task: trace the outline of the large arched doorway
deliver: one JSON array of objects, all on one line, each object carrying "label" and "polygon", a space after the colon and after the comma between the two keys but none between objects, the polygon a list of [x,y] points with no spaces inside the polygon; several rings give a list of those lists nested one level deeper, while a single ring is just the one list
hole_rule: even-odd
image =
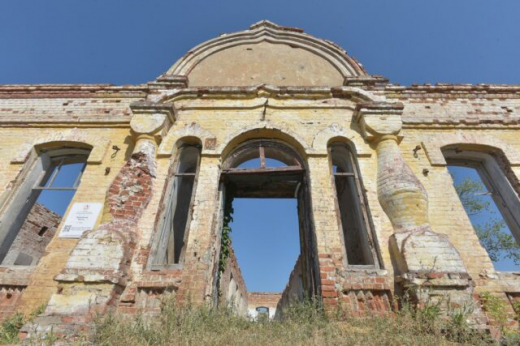
[{"label": "large arched doorway", "polygon": [[[219,277],[216,292],[219,292],[219,301],[232,304],[243,314],[255,315],[256,304],[270,305],[270,316],[274,316],[277,309],[291,301],[316,295],[319,272],[317,265],[316,251],[306,165],[300,154],[292,147],[280,141],[271,139],[254,139],[237,146],[226,158],[223,163],[220,182],[222,223],[218,226],[222,229],[222,243],[219,270]],[[271,200],[290,199],[295,201],[297,217],[295,224],[296,240],[299,252],[292,271],[288,274],[285,288],[273,295],[260,295],[256,292],[248,292],[239,268],[242,258],[236,259],[233,243],[228,240],[229,225],[232,218],[233,203],[239,199],[267,199]],[[255,222],[263,222],[273,216],[265,213]],[[277,238],[270,241],[276,242]],[[265,256],[270,256],[267,251]]]}]

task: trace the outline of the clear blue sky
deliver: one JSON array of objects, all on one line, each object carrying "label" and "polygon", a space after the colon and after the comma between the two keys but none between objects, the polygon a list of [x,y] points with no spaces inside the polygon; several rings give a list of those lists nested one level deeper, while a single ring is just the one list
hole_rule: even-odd
[{"label": "clear blue sky", "polygon": [[[143,1],[3,0],[0,4],[0,84],[39,83],[94,83],[137,84],[155,79],[191,48],[222,33],[244,30],[257,20],[268,19],[281,25],[301,27],[308,33],[336,42],[361,62],[371,74],[382,75],[399,84],[447,82],[452,83],[520,83],[520,0],[438,0],[434,1],[366,0],[309,1],[271,0],[257,1],[235,0],[208,1],[156,0]],[[296,259],[293,249],[297,239],[296,213],[294,200],[266,203],[254,200],[236,200],[235,243],[240,243],[239,235],[246,227],[250,232],[249,245],[242,245],[250,258],[259,250],[269,248],[273,258],[260,270],[254,266],[258,261],[240,260],[249,290],[281,290]],[[278,243],[273,245],[271,237],[279,237]],[[258,209],[260,214],[251,214]]]},{"label": "clear blue sky", "polygon": [[79,1],[75,0],[47,1],[3,0],[0,4],[0,83],[101,83],[130,84],[150,81],[168,69],[173,63],[193,46],[224,33],[247,29],[255,21],[268,19],[281,25],[301,27],[308,33],[337,42],[364,65],[370,73],[383,75],[396,83],[406,84],[431,82],[482,83],[518,83],[520,79],[520,0],[438,0],[434,1],[412,0],[357,0],[317,1],[265,0],[259,1],[237,0],[208,1],[186,0],[117,1],[101,0]]}]

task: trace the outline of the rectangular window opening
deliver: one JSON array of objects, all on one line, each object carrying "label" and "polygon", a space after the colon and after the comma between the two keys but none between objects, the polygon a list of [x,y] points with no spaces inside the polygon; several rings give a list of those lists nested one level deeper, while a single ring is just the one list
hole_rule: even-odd
[{"label": "rectangular window opening", "polygon": [[157,236],[152,249],[152,254],[150,258],[150,266],[152,270],[159,270],[182,265],[188,234],[191,215],[196,186],[196,178],[198,173],[200,157],[200,147],[196,145],[184,145],[180,147],[178,157],[174,164],[174,171],[169,181],[163,201],[162,211],[159,219]]},{"label": "rectangular window opening", "polygon": [[82,154],[67,154],[61,155],[65,150],[60,150],[60,156],[52,157],[53,151],[40,154],[26,180],[12,205],[18,209],[12,213],[16,215],[9,229],[4,230],[1,249],[2,265],[36,265],[44,254],[47,246],[57,231],[60,223],[75,193],[86,165],[86,159],[88,155],[88,150],[73,150]]},{"label": "rectangular window opening", "polygon": [[448,168],[458,195],[481,243],[488,253],[497,271],[520,271],[520,247],[512,231],[511,225],[512,221],[506,217],[509,208],[513,208],[499,190],[500,188],[495,184],[506,184],[505,177],[496,175],[492,177],[481,162],[450,161]]},{"label": "rectangular window opening", "polygon": [[[274,316],[279,302],[283,293],[294,295],[296,299],[303,295],[301,248],[302,244],[298,206],[298,200],[294,198],[234,198],[232,205],[233,211],[232,216],[233,220],[230,224],[231,232],[231,246],[225,269],[221,274],[219,290],[223,292],[228,292],[227,297],[247,297],[246,301],[240,301],[228,302],[238,307],[247,306],[247,311],[238,311],[256,319]],[[232,289],[239,292],[229,293],[229,277],[236,284]],[[257,310],[260,305],[263,309]]]},{"label": "rectangular window opening", "polygon": [[47,226],[43,226],[38,233],[39,236],[42,237],[43,237],[48,230],[49,228]]},{"label": "rectangular window opening", "polygon": [[343,142],[333,143],[329,147],[337,206],[348,265],[358,267],[356,268],[373,267],[377,264],[377,256],[374,244],[371,223],[366,199],[360,177],[356,165],[356,161],[349,147]]}]

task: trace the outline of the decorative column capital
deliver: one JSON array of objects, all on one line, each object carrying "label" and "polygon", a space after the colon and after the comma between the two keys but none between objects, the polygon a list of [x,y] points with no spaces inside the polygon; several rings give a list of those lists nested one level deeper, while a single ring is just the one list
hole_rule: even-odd
[{"label": "decorative column capital", "polygon": [[362,136],[368,141],[392,138],[388,136],[395,136],[397,138],[402,128],[402,112],[404,107],[402,103],[372,103],[370,104],[359,104],[356,109],[355,120],[360,126]]},{"label": "decorative column capital", "polygon": [[153,138],[156,144],[159,144],[175,120],[175,111],[173,105],[167,104],[159,104],[142,101],[140,102],[136,102],[130,105],[133,115],[130,124],[133,134],[136,139],[149,138]]}]

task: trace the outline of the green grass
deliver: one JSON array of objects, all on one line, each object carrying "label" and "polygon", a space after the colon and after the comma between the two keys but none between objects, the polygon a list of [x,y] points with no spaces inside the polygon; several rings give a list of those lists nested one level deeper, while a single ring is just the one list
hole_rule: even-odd
[{"label": "green grass", "polygon": [[24,325],[35,317],[40,314],[45,310],[45,306],[41,305],[27,317],[23,314],[19,312],[14,314],[8,318],[2,321],[0,325],[0,344],[15,344],[20,341],[18,336],[20,330]]}]

